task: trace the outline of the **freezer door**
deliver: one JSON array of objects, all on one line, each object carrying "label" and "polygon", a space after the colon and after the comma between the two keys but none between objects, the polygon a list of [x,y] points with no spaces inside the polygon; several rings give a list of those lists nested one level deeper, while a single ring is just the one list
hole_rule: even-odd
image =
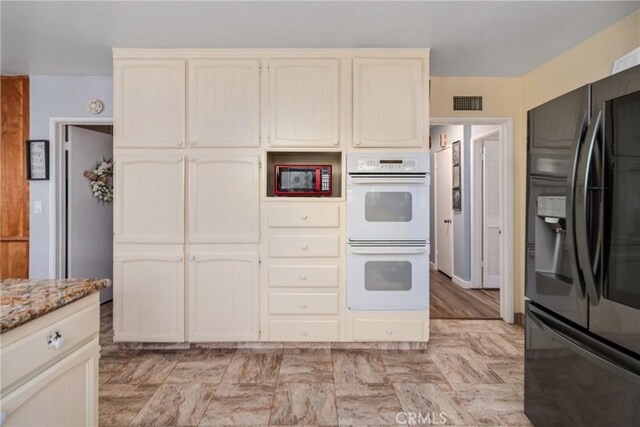
[{"label": "freezer door", "polygon": [[[587,302],[584,289],[577,270],[577,255],[575,243],[573,213],[573,195],[575,188],[576,166],[580,147],[584,139],[589,122],[589,86],[585,86],[528,111],[527,191],[526,268],[526,296],[556,313],[582,326],[587,327]],[[540,200],[549,200],[549,196],[565,201],[564,213],[555,225],[549,222],[555,219],[545,215],[539,205]]]},{"label": "freezer door", "polygon": [[525,413],[535,426],[625,426],[640,425],[640,362],[635,358],[620,352],[571,327],[528,302],[526,313],[525,382]]}]

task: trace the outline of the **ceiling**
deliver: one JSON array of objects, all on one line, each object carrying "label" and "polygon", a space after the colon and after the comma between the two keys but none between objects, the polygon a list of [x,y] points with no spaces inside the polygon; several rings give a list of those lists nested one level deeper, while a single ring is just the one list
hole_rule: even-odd
[{"label": "ceiling", "polygon": [[520,76],[637,10],[640,5],[639,1],[531,1],[487,2],[483,1],[413,2],[396,1],[382,2],[306,2],[235,1],[231,2],[148,2],[85,1],[73,2],[21,2],[4,0],[0,3],[1,25],[1,74],[111,75],[111,47],[164,48],[366,48],[431,47],[431,75],[442,76]]}]

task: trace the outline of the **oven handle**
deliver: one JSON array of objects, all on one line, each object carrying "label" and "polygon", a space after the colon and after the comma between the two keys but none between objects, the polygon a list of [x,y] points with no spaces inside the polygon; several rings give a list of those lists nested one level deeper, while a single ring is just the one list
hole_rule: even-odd
[{"label": "oven handle", "polygon": [[354,254],[365,255],[392,255],[415,254],[420,254],[426,252],[426,247],[407,248],[405,247],[356,247],[350,246],[350,253]]},{"label": "oven handle", "polygon": [[418,184],[422,185],[428,183],[428,179],[426,176],[418,177],[390,177],[386,176],[364,177],[359,177],[349,176],[349,184]]}]

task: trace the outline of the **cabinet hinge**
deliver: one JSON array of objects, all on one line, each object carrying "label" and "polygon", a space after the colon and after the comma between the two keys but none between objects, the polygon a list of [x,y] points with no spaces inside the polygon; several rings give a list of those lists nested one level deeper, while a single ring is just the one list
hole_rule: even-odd
[{"label": "cabinet hinge", "polygon": [[69,141],[65,141],[64,144],[64,150],[67,151],[72,147],[70,147],[70,143]]},{"label": "cabinet hinge", "polygon": [[263,161],[259,160],[259,168],[262,168],[262,162]]}]

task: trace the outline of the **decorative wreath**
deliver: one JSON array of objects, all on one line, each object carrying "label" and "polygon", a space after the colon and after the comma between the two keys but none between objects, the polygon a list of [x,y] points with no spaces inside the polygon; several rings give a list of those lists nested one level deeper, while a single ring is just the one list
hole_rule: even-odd
[{"label": "decorative wreath", "polygon": [[96,168],[92,171],[86,171],[82,174],[90,180],[93,196],[103,203],[110,203],[113,199],[113,187],[112,183],[113,171],[113,158],[107,159],[102,158],[96,163]]}]

